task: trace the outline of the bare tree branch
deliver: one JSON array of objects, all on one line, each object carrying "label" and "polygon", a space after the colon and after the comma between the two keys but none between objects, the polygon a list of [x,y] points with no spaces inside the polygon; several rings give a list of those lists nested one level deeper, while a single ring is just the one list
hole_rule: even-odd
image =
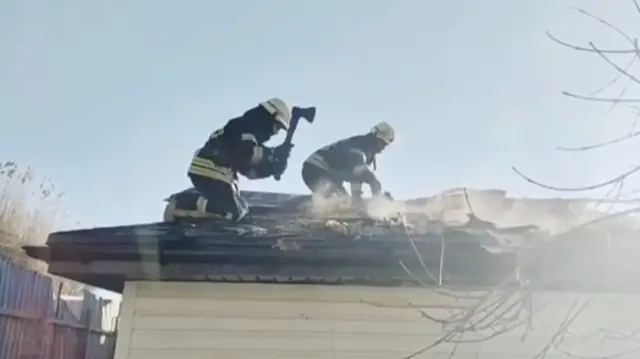
[{"label": "bare tree branch", "polygon": [[640,131],[636,131],[622,137],[617,138],[601,143],[597,144],[578,147],[556,147],[556,149],[564,151],[585,151],[605,147],[631,139],[640,136]]},{"label": "bare tree branch", "polygon": [[[552,40],[561,45],[569,48],[574,50],[586,52],[594,52],[593,48],[583,47],[579,46],[570,44],[559,39],[555,37],[549,32],[547,32],[547,36]],[[602,49],[601,52],[611,54],[632,54],[636,52],[634,49],[622,50]]]},{"label": "bare tree branch", "polygon": [[614,98],[607,98],[591,96],[581,95],[571,92],[563,91],[562,94],[566,96],[581,100],[597,102],[622,103],[640,103],[640,99],[636,99]]},{"label": "bare tree branch", "polygon": [[[637,84],[640,84],[640,80],[636,78],[636,77],[632,75],[624,69],[620,67],[615,63],[611,60],[591,42],[589,42],[589,44],[602,59],[617,70],[619,73],[625,76]],[[636,57],[637,55],[640,50],[638,50],[637,39],[636,41],[635,39],[633,44],[636,49]]]},{"label": "bare tree branch", "polygon": [[[450,307],[449,313],[436,315],[428,312],[429,308],[422,308],[406,304],[406,309],[417,311],[422,319],[443,326],[443,334],[421,348],[403,357],[403,359],[412,359],[446,343],[452,346],[448,357],[453,358],[463,344],[485,342],[522,328],[522,341],[526,339],[533,328],[535,315],[551,304],[552,300],[534,307],[532,303],[538,286],[545,286],[553,283],[538,283],[534,286],[525,277],[540,259],[535,256],[542,242],[536,237],[529,246],[517,250],[518,264],[503,279],[498,285],[471,293],[461,293],[427,284],[431,282],[438,282],[419,251],[409,231],[405,225],[405,233],[421,268],[415,273],[403,262],[398,263],[416,283],[438,295],[451,299],[456,305]],[[624,98],[631,85],[640,85],[640,79],[630,73],[640,54],[637,42],[618,27],[582,9],[575,8],[579,13],[597,21],[618,34],[631,44],[631,49],[603,49],[590,42],[588,47],[574,45],[558,39],[547,31],[547,36],[553,41],[563,46],[580,52],[597,54],[607,64],[616,70],[616,75],[603,86],[587,95],[565,92],[561,94],[576,99],[610,104],[607,115],[620,103],[640,103],[640,99]],[[613,212],[613,206],[618,203],[633,175],[640,171],[640,166],[635,166],[630,170],[600,183],[579,187],[561,187],[545,184],[535,180],[513,167],[513,171],[527,182],[539,187],[558,192],[579,192],[608,188],[604,197],[595,201],[595,205],[609,202],[611,207],[600,216],[590,219],[552,236],[548,241],[558,241],[577,234],[579,230],[590,229],[602,234],[609,248],[605,258],[610,259],[613,237],[608,230],[594,225],[640,212],[640,206],[620,211]],[[566,356],[581,359],[614,359],[640,351],[640,328],[624,334],[604,327],[599,333],[601,338],[591,333],[592,340],[613,340],[638,342],[638,346],[603,356],[585,356],[569,351],[563,343],[568,336],[578,336],[572,326],[591,304],[595,296],[591,295],[584,301],[579,295],[566,311],[561,321],[549,339],[531,359],[544,359],[547,355],[562,353]],[[640,116],[636,116],[631,130],[628,134],[594,145],[575,147],[556,147],[563,151],[585,151],[609,146],[640,137],[640,130],[634,130]],[[559,268],[556,278],[544,280],[559,282],[576,274],[581,268],[578,264],[584,258],[567,258],[566,266]],[[616,96],[600,95],[622,79],[629,81]],[[468,193],[465,188],[464,197],[468,210],[469,219],[482,221],[476,214]],[[626,66],[620,66],[609,57],[615,54],[633,54]],[[640,0],[634,0],[635,10],[640,13]],[[375,307],[380,304],[362,302]]]},{"label": "bare tree branch", "polygon": [[526,180],[526,181],[539,187],[555,191],[570,192],[578,192],[594,190],[600,188],[615,184],[637,172],[640,171],[640,165],[639,167],[635,167],[629,171],[617,176],[613,178],[597,184],[581,187],[560,187],[548,185],[537,181],[525,175],[515,167],[512,167],[512,169],[517,175]]}]

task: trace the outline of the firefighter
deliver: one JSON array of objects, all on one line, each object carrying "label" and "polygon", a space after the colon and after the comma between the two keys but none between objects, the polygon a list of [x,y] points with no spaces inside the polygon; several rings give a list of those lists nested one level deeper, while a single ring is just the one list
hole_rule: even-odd
[{"label": "firefighter", "polygon": [[240,197],[237,184],[238,173],[250,179],[259,179],[283,175],[292,146],[283,145],[275,148],[266,147],[264,143],[281,130],[288,130],[291,118],[291,111],[285,102],[277,98],[271,98],[246,111],[242,116],[229,120],[224,127],[212,133],[204,146],[196,151],[188,171],[188,175],[196,191],[189,190],[178,193],[170,197],[165,212],[165,220],[172,220],[178,217],[221,217],[235,222],[241,219],[248,213],[248,204]]},{"label": "firefighter", "polygon": [[[303,163],[302,174],[303,181],[314,194],[323,198],[327,199],[333,196],[344,197],[349,196],[343,184],[348,181],[351,185],[351,196],[355,206],[362,206],[362,183],[369,184],[373,196],[382,195],[382,186],[369,166],[373,164],[375,169],[375,156],[380,153],[390,144],[394,141],[395,135],[393,128],[387,123],[381,122],[372,128],[370,132],[364,135],[354,136],[334,143],[317,150]],[[389,193],[385,193],[386,197],[390,197]]]}]

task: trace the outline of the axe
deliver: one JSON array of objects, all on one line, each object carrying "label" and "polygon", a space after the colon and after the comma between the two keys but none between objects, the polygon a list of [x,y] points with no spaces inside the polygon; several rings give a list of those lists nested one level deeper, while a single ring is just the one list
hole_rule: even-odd
[{"label": "axe", "polygon": [[[292,109],[292,117],[288,131],[285,140],[281,146],[286,146],[291,147],[294,134],[298,125],[300,118],[304,118],[308,123],[313,123],[315,118],[316,112],[316,107],[310,107],[302,108],[295,106]],[[279,175],[274,178],[278,181],[281,179]]]}]

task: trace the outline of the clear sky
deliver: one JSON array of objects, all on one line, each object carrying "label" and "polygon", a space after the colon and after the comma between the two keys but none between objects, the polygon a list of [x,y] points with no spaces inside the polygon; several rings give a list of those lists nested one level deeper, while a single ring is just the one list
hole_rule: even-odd
[{"label": "clear sky", "polygon": [[544,0],[532,1],[494,0],[433,1],[429,0],[306,0],[179,1],[137,0],[90,1],[82,0],[44,1],[4,0],[0,4],[0,158],[32,166],[67,192],[65,207],[85,226],[154,221],[161,217],[164,196],[189,186],[186,170],[194,150],[225,121],[268,97],[278,96],[293,104],[319,107],[315,125],[300,124],[290,165],[282,180],[240,181],[241,189],[306,193],[300,174],[301,162],[314,150],[334,140],[366,131],[378,121],[387,121],[395,126],[399,141],[379,158],[378,173],[385,188],[398,197],[418,197],[456,186],[503,188],[517,195],[553,196],[519,179],[510,169],[514,164],[536,178],[559,186],[586,185],[606,179],[612,172],[629,169],[633,148],[623,146],[591,153],[560,153],[553,148],[589,144],[628,132],[633,118],[622,108],[606,117],[608,106],[573,100],[560,94],[564,89],[588,94],[607,82],[616,72],[596,56],[568,50],[547,39],[545,31],[588,47],[588,40],[605,47],[624,46],[620,36],[568,8],[577,4],[637,34],[639,17],[631,0],[587,1]]}]

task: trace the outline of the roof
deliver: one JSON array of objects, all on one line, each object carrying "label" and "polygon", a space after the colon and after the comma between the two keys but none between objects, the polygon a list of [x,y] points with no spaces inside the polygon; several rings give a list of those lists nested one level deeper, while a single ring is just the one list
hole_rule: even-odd
[{"label": "roof", "polygon": [[[481,287],[495,285],[519,267],[525,268],[509,279],[516,285],[525,280],[539,287],[573,290],[584,288],[619,291],[640,289],[640,283],[625,280],[640,273],[640,251],[630,239],[636,232],[630,228],[614,232],[614,241],[604,241],[602,232],[587,228],[556,236],[534,224],[503,228],[472,215],[461,223],[446,222],[443,217],[431,216],[422,211],[410,211],[402,221],[375,221],[359,217],[321,218],[301,215],[301,205],[307,197],[280,193],[244,192],[252,207],[252,216],[244,223],[210,222],[185,225],[158,223],[57,232],[50,235],[46,246],[25,247],[28,255],[48,261],[51,273],[114,291],[121,291],[125,280],[265,281],[271,282],[388,285],[409,285],[440,284]],[[416,201],[393,203],[407,210]]]}]

